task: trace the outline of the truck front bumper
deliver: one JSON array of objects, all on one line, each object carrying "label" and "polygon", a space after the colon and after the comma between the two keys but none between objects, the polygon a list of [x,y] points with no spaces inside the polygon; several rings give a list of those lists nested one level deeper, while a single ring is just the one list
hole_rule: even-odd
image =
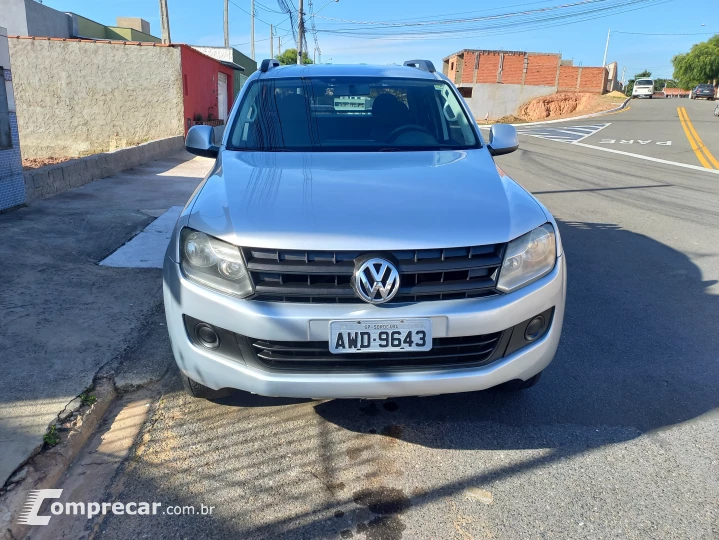
[{"label": "truck front bumper", "polygon": [[[366,304],[309,304],[264,302],[238,299],[212,291],[185,279],[177,263],[165,258],[163,287],[167,323],[174,356],[181,372],[211,389],[232,388],[267,396],[310,398],[381,398],[395,396],[418,396],[483,390],[514,379],[526,380],[545,369],[555,355],[563,323],[566,289],[566,261],[562,254],[552,272],[535,282],[515,292],[483,298],[424,302],[378,306]],[[433,338],[471,336],[505,331],[551,308],[554,312],[550,325],[543,337],[483,366],[420,369],[320,372],[275,371],[258,367],[257,363],[240,355],[231,358],[197,345],[188,334],[185,322],[186,316],[239,335],[263,340],[286,341],[329,341],[329,320],[430,318]]]}]

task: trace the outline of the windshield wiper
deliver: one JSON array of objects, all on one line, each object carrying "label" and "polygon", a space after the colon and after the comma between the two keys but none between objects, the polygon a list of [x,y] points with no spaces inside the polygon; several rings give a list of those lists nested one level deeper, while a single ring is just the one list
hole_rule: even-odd
[{"label": "windshield wiper", "polygon": [[403,151],[404,149],[400,147],[383,147],[376,151],[383,152],[390,152]]}]

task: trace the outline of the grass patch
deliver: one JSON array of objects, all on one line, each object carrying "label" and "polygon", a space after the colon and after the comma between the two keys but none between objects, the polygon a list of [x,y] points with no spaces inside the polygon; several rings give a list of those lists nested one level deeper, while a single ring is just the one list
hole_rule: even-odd
[{"label": "grass patch", "polygon": [[82,405],[89,406],[93,405],[97,401],[97,397],[95,395],[88,392],[84,392],[79,396],[81,401]]},{"label": "grass patch", "polygon": [[47,433],[43,435],[43,439],[44,443],[51,447],[55,446],[59,443],[60,439],[59,435],[57,431],[57,426],[54,424],[49,427]]}]

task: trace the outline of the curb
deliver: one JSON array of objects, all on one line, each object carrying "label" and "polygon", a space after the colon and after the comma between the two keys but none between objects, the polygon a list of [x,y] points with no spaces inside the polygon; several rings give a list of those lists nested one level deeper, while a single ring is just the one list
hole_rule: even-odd
[{"label": "curb", "polygon": [[[565,122],[597,117],[624,110],[631,99],[629,96],[620,106],[605,111],[561,119],[533,122],[513,124],[508,124],[515,127],[532,126]],[[491,128],[494,124],[488,124],[482,125],[478,124],[480,128]],[[500,125],[506,125],[505,123]]]},{"label": "curb", "polygon": [[132,146],[79,158],[72,159],[61,163],[23,171],[26,197],[25,203],[30,203],[53,196],[86,184],[150,162],[178,152],[184,148],[184,138],[178,135],[147,142]]},{"label": "curb", "polygon": [[98,379],[92,392],[98,399],[86,411],[70,422],[67,432],[62,432],[61,439],[57,445],[44,451],[40,451],[20,466],[10,479],[20,477],[16,483],[9,482],[0,489],[0,540],[23,538],[27,536],[30,525],[18,524],[16,518],[19,514],[31,490],[53,488],[96,430],[110,406],[118,398],[111,379]]}]

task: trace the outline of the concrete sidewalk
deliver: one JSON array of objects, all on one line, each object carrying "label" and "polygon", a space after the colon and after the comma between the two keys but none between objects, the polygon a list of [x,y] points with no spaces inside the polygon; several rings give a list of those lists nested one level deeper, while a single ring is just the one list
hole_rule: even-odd
[{"label": "concrete sidewalk", "polygon": [[192,192],[211,167],[212,161],[183,152],[67,192],[0,216],[0,284],[0,314],[0,367],[4,389],[0,394],[0,487],[13,471],[41,447],[48,426],[70,401],[90,386],[99,370],[112,372],[122,360],[124,350],[134,345],[151,325],[162,324],[161,270],[154,268],[114,268],[97,264],[171,207],[185,204]]}]

